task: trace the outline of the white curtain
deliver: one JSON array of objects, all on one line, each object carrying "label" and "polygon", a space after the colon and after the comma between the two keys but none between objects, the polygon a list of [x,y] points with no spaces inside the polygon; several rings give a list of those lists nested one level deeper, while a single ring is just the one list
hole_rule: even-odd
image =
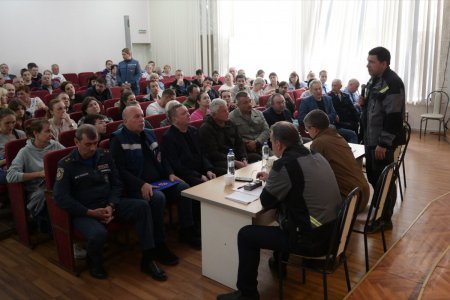
[{"label": "white curtain", "polygon": [[303,80],[311,69],[318,76],[319,71],[324,69],[328,71],[328,82],[335,78],[343,79],[344,87],[349,79],[356,78],[363,84],[369,79],[366,67],[368,51],[377,46],[384,46],[391,51],[391,67],[404,80],[408,103],[416,103],[423,100],[434,87],[437,71],[437,62],[439,51],[443,1],[439,0],[346,0],[262,1],[240,0],[217,0],[217,9],[219,70],[223,73],[231,66],[246,70],[247,76],[254,77],[258,69],[263,69],[267,76],[269,72],[276,72],[280,80],[287,80],[290,73],[295,70]]}]

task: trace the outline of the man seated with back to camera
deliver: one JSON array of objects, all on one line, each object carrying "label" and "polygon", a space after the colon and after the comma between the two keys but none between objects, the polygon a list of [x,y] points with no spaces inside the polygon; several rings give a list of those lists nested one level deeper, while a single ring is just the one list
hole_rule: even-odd
[{"label": "man seated with back to camera", "polygon": [[304,119],[305,127],[313,140],[311,144],[310,149],[323,155],[328,161],[335,174],[338,185],[341,192],[341,196],[344,198],[356,187],[360,188],[363,195],[360,204],[359,212],[363,212],[369,200],[370,192],[369,184],[364,176],[361,165],[359,165],[354,156],[351,148],[342,136],[338,134],[335,128],[328,126],[330,125],[328,117],[323,111],[317,109],[308,113]]},{"label": "man seated with back to camera", "polygon": [[260,156],[252,153],[248,154],[245,149],[245,145],[238,131],[237,127],[229,118],[229,114],[226,101],[221,99],[214,99],[210,105],[210,115],[206,117],[199,131],[201,148],[214,167],[214,173],[219,176],[227,173],[227,156],[229,149],[233,149],[235,156],[235,164],[236,170],[246,166],[249,161],[251,163],[259,160]]},{"label": "man seated with back to camera", "polygon": [[286,107],[286,101],[284,97],[280,93],[276,93],[271,96],[271,106],[263,112],[264,117],[269,127],[279,121],[286,121],[292,124],[292,115]]},{"label": "man seated with back to camera", "polygon": [[231,293],[217,296],[217,300],[246,300],[259,299],[257,284],[258,267],[260,259],[260,249],[267,249],[274,250],[275,263],[269,261],[269,265],[274,265],[279,256],[279,252],[283,253],[283,259],[288,259],[288,252],[316,256],[327,253],[328,247],[342,200],[334,174],[329,164],[324,157],[317,153],[312,153],[302,145],[298,131],[293,124],[283,121],[272,125],[270,132],[273,153],[281,159],[275,161],[269,175],[265,172],[259,172],[256,177],[267,182],[260,196],[262,206],[266,209],[276,208],[279,226],[248,225],[240,229],[238,236],[239,265],[237,283],[238,290]]},{"label": "man seated with back to camera", "polygon": [[[192,200],[181,196],[180,192],[190,186],[175,175],[169,163],[165,160],[161,160],[161,157],[158,144],[153,131],[144,127],[144,115],[142,109],[138,106],[128,106],[123,113],[123,126],[117,131],[113,133],[110,142],[110,148],[120,174],[122,179],[125,184],[127,192],[130,196],[147,200],[152,208],[155,230],[155,240],[156,246],[160,245],[161,249],[160,253],[163,261],[165,256],[175,259],[176,257],[165,246],[165,239],[163,217],[164,203],[169,199],[176,202],[178,206],[178,215],[180,226],[180,240],[195,248],[201,248],[201,239],[195,229],[192,211]],[[172,182],[177,180],[178,183],[168,188],[161,190],[155,190],[151,183],[167,179]]]},{"label": "man seated with back to camera", "polygon": [[59,161],[54,191],[54,198],[57,205],[68,212],[72,217],[73,226],[86,238],[89,269],[91,276],[98,279],[107,279],[107,273],[103,266],[103,252],[108,233],[105,226],[113,220],[131,222],[135,222],[136,230],[139,236],[142,250],[141,271],[151,276],[156,280],[163,281],[167,279],[166,274],[155,264],[155,240],[153,234],[153,226],[151,209],[149,203],[141,199],[122,197],[122,185],[119,175],[109,151],[96,148],[99,140],[95,126],[88,124],[84,124],[77,129],[75,139],[76,148],[67,156]]},{"label": "man seated with back to camera", "polygon": [[238,128],[239,133],[244,141],[247,153],[251,153],[258,156],[259,160],[261,159],[261,149],[263,144],[268,141],[269,135],[269,127],[262,112],[256,109],[252,108],[251,100],[247,92],[240,92],[236,94],[237,108],[230,113],[230,119]]}]

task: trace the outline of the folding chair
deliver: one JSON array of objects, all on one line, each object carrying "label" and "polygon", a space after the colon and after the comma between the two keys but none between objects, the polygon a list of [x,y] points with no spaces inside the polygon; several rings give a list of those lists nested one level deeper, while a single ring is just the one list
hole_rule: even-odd
[{"label": "folding chair", "polygon": [[[439,127],[438,140],[440,140],[441,132],[441,127],[443,127],[450,99],[447,93],[443,91],[434,91],[429,93],[427,97],[426,104],[426,114],[421,114],[420,125],[420,129],[419,138],[421,138],[422,130],[422,125],[424,121],[425,123],[424,135],[426,135],[427,127],[428,120],[434,120],[439,122]],[[429,114],[429,107],[432,100],[434,105],[433,108],[433,112]],[[445,128],[444,131],[445,133]]]},{"label": "folding chair", "polygon": [[394,154],[394,158],[396,159],[397,165],[395,170],[396,174],[396,179],[398,179],[398,183],[400,191],[401,199],[402,203],[403,201],[403,194],[401,181],[400,174],[400,168],[404,169],[403,170],[403,173],[404,187],[406,190],[406,176],[404,160],[408,146],[410,138],[411,131],[411,127],[407,121],[404,121],[403,126],[403,128],[405,132],[405,144],[403,145],[398,146]]}]

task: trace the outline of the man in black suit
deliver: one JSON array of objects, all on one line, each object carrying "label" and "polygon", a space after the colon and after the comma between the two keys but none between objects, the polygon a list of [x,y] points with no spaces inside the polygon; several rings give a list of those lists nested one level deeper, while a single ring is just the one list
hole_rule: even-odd
[{"label": "man in black suit", "polygon": [[269,126],[269,127],[279,121],[286,121],[292,123],[292,116],[290,112],[286,107],[286,100],[281,94],[277,93],[271,97],[271,107],[267,109],[263,112],[264,117]]},{"label": "man in black suit", "polygon": [[162,148],[162,157],[169,162],[175,175],[182,179],[190,185],[193,186],[217,177],[213,172],[213,167],[201,150],[199,140],[199,134],[197,128],[189,126],[190,116],[187,108],[181,104],[175,104],[169,108],[167,113],[172,125],[166,132],[163,137]]},{"label": "man in black suit", "polygon": [[334,79],[332,82],[332,89],[328,94],[332,100],[333,106],[336,112],[336,116],[335,125],[337,129],[343,128],[353,130],[357,135],[359,126],[359,114],[353,104],[348,94],[346,94],[341,91],[342,83],[340,79]]}]

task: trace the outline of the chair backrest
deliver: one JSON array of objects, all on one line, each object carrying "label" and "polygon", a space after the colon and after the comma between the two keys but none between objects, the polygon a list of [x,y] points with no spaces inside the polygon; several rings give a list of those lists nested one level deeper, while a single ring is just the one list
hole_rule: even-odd
[{"label": "chair backrest", "polygon": [[62,145],[66,147],[70,147],[75,146],[75,141],[74,141],[76,130],[77,129],[72,129],[74,130],[64,131],[60,133],[59,132],[58,140]]},{"label": "chair backrest", "polygon": [[146,102],[141,102],[138,104],[142,107],[141,108],[145,115],[145,113],[147,108],[150,104],[154,102],[155,101],[144,101]]},{"label": "chair backrest", "polygon": [[20,139],[11,141],[5,144],[5,152],[6,166],[9,168],[12,162],[16,156],[20,149],[22,149],[26,144],[27,139],[25,137],[24,139]]},{"label": "chair backrest", "polygon": [[78,76],[76,73],[64,73],[62,74],[66,80],[72,82],[74,84],[79,85],[79,81]]},{"label": "chair backrest", "polygon": [[34,90],[36,91],[31,91],[30,93],[30,97],[32,98],[37,97],[41,98],[41,100],[46,97],[49,93],[47,90]]},{"label": "chair backrest", "polygon": [[261,107],[265,107],[271,95],[264,95],[259,97],[258,106]]},{"label": "chair backrest", "polygon": [[42,119],[44,118],[38,118],[32,117],[34,118],[30,118],[24,121],[24,128],[28,128],[33,121]]},{"label": "chair backrest", "polygon": [[107,139],[100,141],[99,146],[100,148],[105,149],[109,149],[109,145],[110,139]]},{"label": "chair backrest", "polygon": [[46,115],[46,110],[43,108],[39,108],[35,110],[33,115],[35,119],[36,118],[44,118]]},{"label": "chair backrest", "polygon": [[111,87],[110,89],[111,95],[113,99],[116,98],[120,98],[122,88],[120,87]]},{"label": "chair backrest", "polygon": [[81,111],[75,111],[71,113],[69,113],[70,118],[76,122],[78,122],[80,120],[83,115]]},{"label": "chair backrest", "polygon": [[182,103],[188,98],[185,96],[179,96],[175,98],[177,99],[176,100],[180,102],[181,103]]},{"label": "chair backrest", "polygon": [[75,103],[73,106],[73,110],[76,112],[81,112],[82,108],[82,103]]},{"label": "chair backrest", "polygon": [[103,102],[104,109],[107,109],[111,107],[114,107],[116,102],[120,100],[119,98],[114,98],[112,99],[108,99],[104,101]]},{"label": "chair backrest", "polygon": [[189,125],[193,126],[197,128],[200,128],[203,123],[204,120],[202,119],[198,120],[189,122]]},{"label": "chair backrest", "polygon": [[147,91],[147,82],[145,78],[139,81],[140,91],[141,95],[145,95]]},{"label": "chair backrest", "polygon": [[405,144],[401,145],[398,146],[394,153],[394,159],[397,163],[399,168],[400,167],[404,160],[404,159],[409,142],[411,133],[411,128],[408,122],[404,120],[403,125],[403,129],[405,133]]},{"label": "chair backrest", "polygon": [[392,184],[395,180],[395,175],[394,170],[397,164],[395,161],[384,168],[377,182],[372,199],[366,221],[365,225],[366,227],[381,218],[384,210],[387,197]]},{"label": "chair backrest", "polygon": [[449,103],[449,97],[447,93],[443,91],[432,91],[432,92],[428,94],[426,103],[427,113],[429,113],[429,107],[432,102],[433,104],[433,113],[436,114],[441,114],[443,115],[443,119],[445,119],[446,114]]},{"label": "chair backrest", "polygon": [[160,126],[161,121],[162,121],[166,118],[166,114],[156,114],[158,115],[153,115],[145,117],[145,121],[146,120],[151,124],[153,128],[159,128]]},{"label": "chair backrest", "polygon": [[343,253],[346,251],[350,238],[353,226],[357,216],[359,204],[361,200],[361,191],[358,187],[352,190],[344,201],[338,217],[338,233],[336,237],[337,244],[333,246],[336,250],[335,257],[339,257]]},{"label": "chair backrest", "polygon": [[52,151],[46,154],[43,159],[44,163],[45,177],[46,190],[50,191],[54,188],[53,187],[55,181],[57,170],[57,165],[60,160],[64,157],[68,155],[75,147],[68,147],[70,148],[59,149],[61,150]]},{"label": "chair backrest", "polygon": [[88,86],[88,81],[91,76],[94,76],[94,72],[83,72],[78,74],[79,85],[82,86]]},{"label": "chair backrest", "polygon": [[156,136],[158,144],[160,144],[160,146],[162,142],[162,138],[164,134],[170,127],[171,126],[163,126],[165,127],[161,127],[153,129],[154,132]]},{"label": "chair backrest", "polygon": [[121,119],[120,121],[116,121],[112,122],[106,124],[106,136],[109,138],[113,132],[115,132],[123,122]]},{"label": "chair backrest", "polygon": [[115,121],[116,121],[120,120],[118,119],[119,107],[110,107],[106,109],[106,116],[110,118]]},{"label": "chair backrest", "polygon": [[49,94],[47,95],[42,99],[44,103],[48,106],[49,102],[54,99],[57,98],[57,94],[55,93],[51,93],[53,94]]},{"label": "chair backrest", "polygon": [[294,97],[295,99],[293,100],[296,100],[300,98],[301,98],[301,96],[306,89],[304,88],[299,89],[293,90]]}]

